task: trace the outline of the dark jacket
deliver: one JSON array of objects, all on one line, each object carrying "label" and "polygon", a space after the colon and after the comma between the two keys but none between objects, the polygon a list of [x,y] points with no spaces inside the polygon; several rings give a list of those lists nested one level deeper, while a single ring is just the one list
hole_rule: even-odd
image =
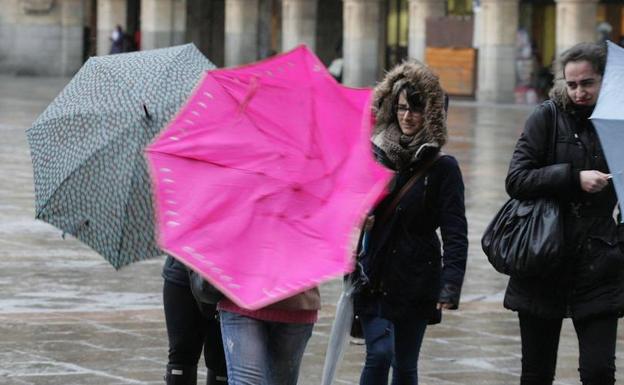
[{"label": "dark jacket", "polygon": [[[465,270],[468,244],[464,200],[464,185],[458,164],[453,156],[442,155],[408,191],[385,221],[381,220],[386,209],[400,189],[424,164],[437,155],[446,138],[444,118],[444,96],[435,78],[431,77],[426,68],[406,63],[388,75],[376,91],[377,121],[374,143],[378,143],[386,124],[396,113],[388,110],[390,104],[380,101],[398,77],[404,75],[424,89],[423,94],[427,96],[423,129],[427,130],[429,142],[420,147],[410,164],[397,171],[388,196],[374,209],[375,223],[370,231],[369,246],[361,262],[370,281],[369,285],[354,297],[356,314],[375,314],[391,320],[406,317],[429,319],[430,323],[436,323],[440,316],[436,308],[437,302],[451,303],[453,308],[457,308]],[[390,168],[394,166],[380,146],[373,146],[378,160]],[[436,232],[439,228],[442,238],[442,245]]]},{"label": "dark jacket", "polygon": [[553,118],[551,110],[544,104],[538,107],[528,119],[523,132],[517,143],[510,165],[506,181],[507,192],[512,198],[525,199],[546,196],[559,198],[564,221],[564,243],[566,250],[563,265],[546,279],[510,277],[504,301],[505,307],[547,318],[558,318],[568,316],[578,319],[599,315],[621,315],[624,310],[624,255],[619,247],[620,239],[616,223],[612,216],[617,200],[611,183],[599,193],[592,194],[581,191],[579,173],[583,170],[598,170],[605,173],[609,172],[599,140],[589,117],[591,110],[577,108],[570,102],[563,86],[556,87],[551,95],[557,109],[557,127],[554,164],[548,164],[552,150]]}]

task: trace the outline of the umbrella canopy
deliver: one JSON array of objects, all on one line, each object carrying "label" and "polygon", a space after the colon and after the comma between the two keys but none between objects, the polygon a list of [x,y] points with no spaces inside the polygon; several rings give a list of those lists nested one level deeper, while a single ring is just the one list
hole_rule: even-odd
[{"label": "umbrella canopy", "polygon": [[160,246],[202,275],[240,306],[255,309],[291,296],[352,269],[351,239],[363,217],[383,192],[390,174],[373,160],[369,136],[371,125],[370,103],[371,89],[346,89],[334,80],[320,61],[303,45],[292,51],[246,67],[207,72],[200,85],[176,118],[147,150],[155,187]]},{"label": "umbrella canopy", "polygon": [[27,131],[32,156],[36,199],[36,217],[49,223],[76,237],[102,255],[116,268],[131,262],[163,254],[155,242],[151,186],[142,150],[166,124],[192,92],[205,70],[214,67],[193,45],[189,44],[170,48],[91,58]]},{"label": "umbrella canopy", "polygon": [[624,200],[624,153],[622,149],[624,142],[624,93],[624,49],[611,42],[608,42],[608,51],[607,62],[597,103],[591,117],[599,137],[612,177],[620,205]]}]

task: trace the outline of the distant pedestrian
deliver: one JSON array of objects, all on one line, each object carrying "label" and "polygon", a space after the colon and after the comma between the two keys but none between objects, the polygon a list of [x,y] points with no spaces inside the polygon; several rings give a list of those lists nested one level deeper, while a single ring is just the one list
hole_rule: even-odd
[{"label": "distant pedestrian", "polygon": [[[366,247],[361,256],[361,263],[368,282],[354,297],[355,312],[361,321],[366,347],[366,358],[360,381],[360,385],[379,385],[388,383],[389,368],[393,368],[393,384],[414,385],[418,383],[418,361],[421,346],[427,325],[441,322],[441,309],[457,309],[466,265],[468,241],[464,202],[464,184],[456,158],[439,152],[447,139],[445,116],[446,98],[437,77],[427,67],[416,61],[408,61],[393,68],[375,90],[374,102],[376,121],[373,142],[374,151],[380,163],[396,172],[389,195],[376,206],[367,226]],[[442,244],[435,231],[439,229],[442,237]]]},{"label": "distant pedestrian", "polygon": [[216,317],[216,310],[215,305],[199,304],[195,299],[190,288],[188,271],[185,265],[168,255],[163,270],[164,283],[163,290],[163,299],[169,344],[167,371],[165,377],[166,385],[197,385],[197,365],[203,350],[205,363],[207,368],[207,380],[206,385],[227,385],[227,378],[224,354],[219,323]]},{"label": "distant pedestrian", "polygon": [[111,47],[110,54],[116,54],[124,52],[124,48],[125,34],[121,26],[117,25],[113,30],[110,37],[111,43]]},{"label": "distant pedestrian", "polygon": [[218,305],[226,357],[229,385],[296,385],[302,358],[320,307],[320,294],[316,287],[277,303],[254,311],[242,309],[226,298],[220,301]]},{"label": "distant pedestrian", "polygon": [[514,150],[506,180],[506,188],[511,198],[529,200],[541,197],[555,198],[559,202],[564,226],[564,239],[557,240],[566,247],[563,263],[557,270],[542,277],[510,277],[504,300],[504,307],[518,312],[522,349],[522,366],[521,385],[540,385],[553,384],[562,319],[572,318],[579,345],[579,369],[581,382],[585,385],[610,385],[615,383],[615,352],[618,320],[624,313],[624,255],[621,248],[624,240],[618,233],[618,229],[612,216],[617,200],[599,139],[589,118],[596,104],[606,63],[606,50],[602,44],[581,43],[564,52],[559,59],[564,79],[557,83],[550,94],[555,110],[545,103],[539,106],[528,119]]}]

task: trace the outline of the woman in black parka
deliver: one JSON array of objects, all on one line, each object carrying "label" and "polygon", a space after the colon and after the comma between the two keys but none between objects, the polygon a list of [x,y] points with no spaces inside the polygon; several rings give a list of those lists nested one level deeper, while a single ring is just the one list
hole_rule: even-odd
[{"label": "woman in black parka", "polygon": [[556,107],[556,143],[554,147],[555,164],[546,164],[552,152],[553,114],[544,102],[528,119],[514,151],[506,181],[507,191],[512,198],[523,199],[550,196],[559,199],[565,227],[563,244],[567,247],[563,265],[546,277],[526,279],[511,276],[507,289],[504,302],[505,307],[518,312],[522,342],[522,371],[521,384],[552,384],[555,372],[559,336],[563,318],[571,316],[578,337],[580,350],[579,369],[583,385],[609,385],[614,383],[616,334],[618,318],[622,316],[624,308],[624,259],[613,214],[617,199],[609,177],[609,172],[597,134],[589,118],[596,103],[605,67],[606,55],[604,47],[596,44],[584,43],[575,46],[562,54],[560,62],[564,77],[554,88],[550,96]]},{"label": "woman in black parka", "polygon": [[[408,61],[394,68],[375,89],[374,104],[376,119],[373,145],[376,156],[381,163],[395,171],[395,177],[389,194],[374,210],[374,222],[367,238],[367,248],[361,263],[370,283],[354,297],[355,311],[361,321],[366,345],[366,360],[360,384],[387,384],[389,368],[393,366],[393,383],[417,384],[417,362],[426,325],[439,322],[441,309],[457,309],[465,270],[467,251],[467,228],[464,203],[464,187],[460,169],[454,157],[439,153],[446,140],[445,115],[445,97],[437,77],[425,66],[415,61]],[[391,211],[387,209],[405,184],[424,167],[428,167],[421,177],[408,189]],[[439,228],[442,238],[442,245],[436,233]]]}]

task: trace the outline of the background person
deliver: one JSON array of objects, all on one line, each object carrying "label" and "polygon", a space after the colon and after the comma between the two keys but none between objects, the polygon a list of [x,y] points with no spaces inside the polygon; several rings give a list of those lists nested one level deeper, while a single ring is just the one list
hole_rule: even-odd
[{"label": "background person", "polygon": [[111,45],[110,54],[116,54],[125,52],[124,48],[125,34],[121,26],[120,25],[116,25],[112,32],[110,37]]},{"label": "background person", "polygon": [[[373,211],[374,221],[367,237],[367,248],[361,261],[370,283],[354,296],[355,311],[361,321],[366,345],[366,359],[360,381],[361,385],[388,384],[389,367],[393,366],[393,384],[418,384],[417,368],[420,349],[427,325],[440,322],[441,309],[457,309],[467,260],[467,224],[465,216],[463,179],[455,157],[439,154],[447,138],[445,123],[445,96],[437,78],[427,67],[415,61],[408,61],[394,68],[375,89],[374,102],[376,121],[373,143],[377,159],[396,173],[390,193]],[[410,179],[422,169],[423,175],[410,186]],[[440,240],[435,232],[438,228],[441,232],[443,249],[442,254]],[[388,209],[398,197],[397,205]],[[405,193],[401,196],[401,190],[407,185]]]},{"label": "background person", "polygon": [[564,77],[550,93],[557,110],[557,141],[555,145],[555,164],[547,164],[552,148],[553,118],[551,110],[545,104],[539,105],[526,122],[524,130],[516,145],[506,180],[506,189],[510,196],[519,200],[540,197],[554,197],[559,201],[564,221],[564,244],[566,248],[563,264],[558,270],[543,278],[510,278],[504,300],[505,307],[518,312],[522,345],[522,385],[553,383],[562,318],[572,317],[579,343],[579,371],[583,385],[608,385],[614,383],[617,322],[624,312],[624,255],[621,250],[616,224],[612,216],[617,200],[602,149],[593,125],[589,119],[598,98],[606,62],[605,46],[591,43],[581,43],[564,52],[559,59]]}]

